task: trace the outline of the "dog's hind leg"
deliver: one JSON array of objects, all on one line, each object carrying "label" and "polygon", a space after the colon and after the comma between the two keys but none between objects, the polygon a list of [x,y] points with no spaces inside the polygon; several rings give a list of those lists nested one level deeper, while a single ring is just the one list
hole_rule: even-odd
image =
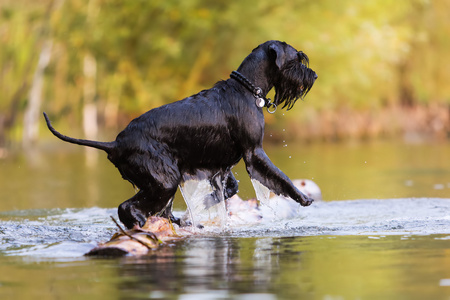
[{"label": "dog's hind leg", "polygon": [[175,189],[162,190],[155,188],[152,190],[148,189],[139,191],[138,193],[128,200],[119,205],[118,210],[119,219],[126,227],[130,229],[136,226],[142,227],[145,223],[148,217],[154,215],[162,216],[170,219],[177,224],[177,220],[171,213],[173,197],[177,189],[175,185]]},{"label": "dog's hind leg", "polygon": [[118,210],[118,215],[121,222],[129,229],[134,228],[132,227],[136,226],[142,227],[145,223],[147,219],[147,214],[139,204],[149,201],[146,196],[144,192],[140,190],[131,198],[125,201],[119,205]]},{"label": "dog's hind leg", "polygon": [[127,228],[131,228],[137,225],[142,227],[149,216],[154,215],[159,215],[170,218],[173,217],[171,211],[173,198],[181,180],[181,175],[175,160],[171,158],[170,154],[164,151],[164,147],[158,147],[158,155],[151,155],[156,151],[137,151],[126,157],[121,158],[117,165],[123,177],[131,182],[139,188],[139,192],[134,196],[120,205],[118,211],[120,220],[124,223]]}]

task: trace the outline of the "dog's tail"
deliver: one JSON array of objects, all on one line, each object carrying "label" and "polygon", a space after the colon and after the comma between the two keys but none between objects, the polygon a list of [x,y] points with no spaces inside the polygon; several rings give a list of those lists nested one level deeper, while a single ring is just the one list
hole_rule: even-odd
[{"label": "dog's tail", "polygon": [[115,147],[116,143],[114,142],[103,142],[87,140],[82,139],[78,139],[66,136],[60,133],[54,129],[46,113],[45,112],[43,113],[47,124],[47,126],[52,133],[57,137],[62,140],[67,142],[79,145],[91,147],[102,150],[108,153],[108,154],[112,152]]}]

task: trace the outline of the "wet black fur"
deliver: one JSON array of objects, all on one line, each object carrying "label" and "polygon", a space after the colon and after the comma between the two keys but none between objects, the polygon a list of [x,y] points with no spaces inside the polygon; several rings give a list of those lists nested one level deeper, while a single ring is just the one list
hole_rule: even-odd
[{"label": "wet black fur", "polygon": [[[272,163],[263,150],[264,120],[263,110],[255,105],[255,97],[240,83],[232,78],[216,83],[214,87],[179,101],[150,110],[134,120],[121,132],[113,142],[100,142],[76,139],[62,135],[52,127],[48,118],[44,113],[49,128],[56,136],[65,141],[96,148],[106,151],[109,159],[118,169],[123,178],[139,188],[139,192],[119,206],[119,219],[129,228],[144,224],[148,216],[157,214],[174,219],[171,212],[173,197],[180,183],[190,178],[209,179],[215,191],[213,197],[215,202],[223,201],[237,193],[238,185],[230,169],[243,158],[250,176],[263,184],[276,194],[290,197],[304,206],[310,205],[313,201],[298,190],[292,183],[289,178]],[[245,59],[237,70],[263,91],[263,97],[274,87],[276,92],[275,103],[290,110],[298,98],[304,97],[311,88],[317,76],[307,65],[309,61],[306,55],[283,42],[269,41],[260,45]]]}]

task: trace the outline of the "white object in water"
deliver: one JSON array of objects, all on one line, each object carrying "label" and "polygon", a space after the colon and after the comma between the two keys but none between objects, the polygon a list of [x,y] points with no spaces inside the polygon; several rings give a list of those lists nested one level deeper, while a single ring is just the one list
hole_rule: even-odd
[{"label": "white object in water", "polygon": [[292,181],[293,183],[301,192],[310,197],[316,201],[322,200],[322,196],[321,191],[319,187],[316,183],[311,180],[305,179],[297,179]]}]

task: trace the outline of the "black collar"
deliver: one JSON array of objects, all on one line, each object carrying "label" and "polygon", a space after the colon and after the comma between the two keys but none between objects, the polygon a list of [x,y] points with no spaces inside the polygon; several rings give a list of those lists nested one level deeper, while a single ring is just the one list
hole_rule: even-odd
[{"label": "black collar", "polygon": [[[256,100],[256,105],[261,108],[263,107],[267,107],[267,111],[270,113],[274,113],[276,111],[277,107],[275,103],[271,102],[271,99],[263,96],[263,92],[261,88],[257,87],[252,83],[246,77],[240,73],[236,71],[232,71],[230,75],[230,77],[236,80],[246,88],[252,93]],[[268,110],[272,107],[275,108],[272,110]]]}]

